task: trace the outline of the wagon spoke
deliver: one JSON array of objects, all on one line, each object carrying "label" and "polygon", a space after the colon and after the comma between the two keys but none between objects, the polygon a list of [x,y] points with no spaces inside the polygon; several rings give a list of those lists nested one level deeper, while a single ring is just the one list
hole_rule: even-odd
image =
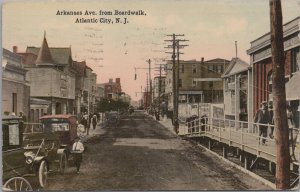
[{"label": "wagon spoke", "polygon": [[17,179],[13,180],[16,182],[14,182],[15,184],[15,188],[13,189],[17,190]]},{"label": "wagon spoke", "polygon": [[20,187],[20,192],[22,190],[23,180],[21,180]]}]

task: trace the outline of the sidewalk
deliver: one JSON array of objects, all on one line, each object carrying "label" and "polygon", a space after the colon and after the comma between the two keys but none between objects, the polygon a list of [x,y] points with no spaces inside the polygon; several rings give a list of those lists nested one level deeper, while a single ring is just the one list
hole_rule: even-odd
[{"label": "sidewalk", "polygon": [[86,133],[86,132],[81,134],[81,137],[80,135],[82,142],[86,142],[89,139],[95,136],[104,134],[107,131],[103,128],[105,127],[105,123],[100,123],[96,125],[95,131],[92,127],[92,125],[90,125],[89,134],[88,136]]},{"label": "sidewalk", "polygon": [[[165,115],[164,119],[161,115],[160,118],[160,120],[158,121],[156,121],[166,128],[171,132],[176,135],[177,135],[174,130],[172,123],[172,119],[168,119]],[[155,116],[150,115],[147,113],[145,114],[148,115],[150,117],[152,117],[156,122]]]}]

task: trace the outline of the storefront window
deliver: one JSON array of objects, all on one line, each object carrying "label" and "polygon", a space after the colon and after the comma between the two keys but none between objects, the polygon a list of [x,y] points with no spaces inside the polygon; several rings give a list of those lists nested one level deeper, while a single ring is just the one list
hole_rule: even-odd
[{"label": "storefront window", "polygon": [[292,66],[291,72],[294,73],[298,71],[299,71],[300,61],[300,49],[299,47],[294,50],[293,51],[292,58],[293,56],[292,63],[291,68]]}]

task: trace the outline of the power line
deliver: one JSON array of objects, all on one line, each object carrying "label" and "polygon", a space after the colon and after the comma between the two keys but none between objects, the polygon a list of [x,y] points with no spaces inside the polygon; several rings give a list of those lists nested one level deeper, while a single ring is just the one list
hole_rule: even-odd
[{"label": "power line", "polygon": [[[175,132],[178,133],[179,126],[178,117],[178,101],[179,89],[178,85],[179,79],[179,62],[180,62],[179,58],[180,54],[184,54],[179,51],[179,50],[189,45],[180,45],[180,42],[188,41],[189,40],[181,39],[176,38],[184,36],[184,34],[173,34],[171,35],[165,35],[173,38],[170,40],[164,40],[167,42],[172,42],[172,45],[168,45],[168,46],[164,48],[172,48],[173,50],[173,52],[165,52],[172,54],[172,58],[173,64],[172,69],[173,67],[173,123]],[[176,58],[176,53],[177,55],[177,67],[176,64],[175,60]],[[176,51],[176,47],[177,49],[177,54]]]}]

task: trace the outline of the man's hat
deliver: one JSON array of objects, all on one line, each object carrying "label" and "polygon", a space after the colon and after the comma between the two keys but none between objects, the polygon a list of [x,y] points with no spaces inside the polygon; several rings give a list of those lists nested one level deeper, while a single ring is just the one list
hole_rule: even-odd
[{"label": "man's hat", "polygon": [[271,101],[268,102],[269,109],[273,109],[273,102]]}]

